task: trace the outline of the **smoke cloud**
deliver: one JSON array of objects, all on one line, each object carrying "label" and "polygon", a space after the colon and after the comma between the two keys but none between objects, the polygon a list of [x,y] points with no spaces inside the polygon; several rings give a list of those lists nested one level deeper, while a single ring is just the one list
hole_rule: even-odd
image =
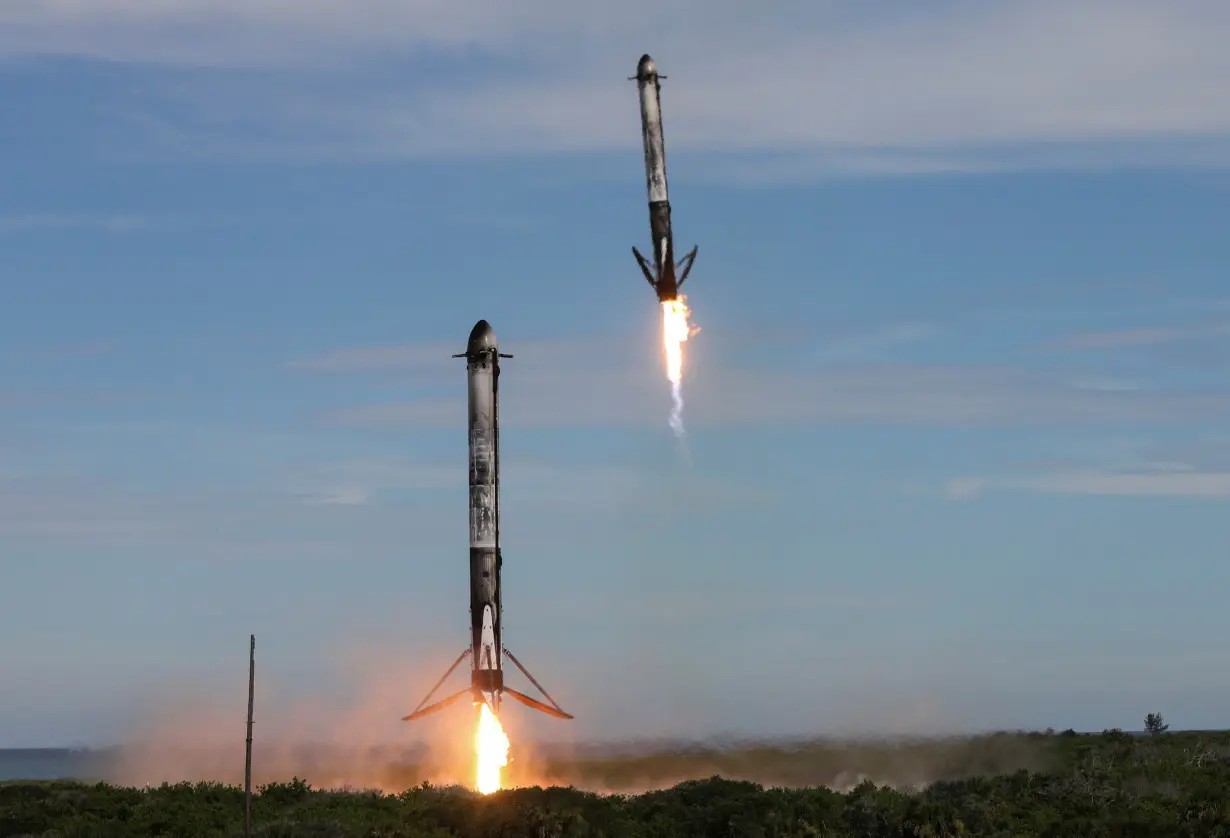
[{"label": "smoke cloud", "polygon": [[[914,790],[940,780],[1047,767],[1050,750],[1042,737],[1010,734],[957,738],[783,742],[688,743],[659,741],[591,744],[567,740],[574,728],[551,721],[551,726],[516,706],[502,716],[512,744],[504,785],[564,785],[601,793],[639,793],[716,775],[774,786],[826,786],[843,791],[865,780]],[[397,658],[372,652],[353,655],[338,665],[335,682],[306,694],[291,678],[257,669],[253,758],[253,785],[303,778],[318,788],[375,789],[391,794],[425,782],[440,786],[474,786],[474,713],[460,704],[413,724],[401,721],[451,661],[440,655],[412,669],[389,663]],[[107,781],[136,786],[185,781],[243,782],[246,686],[238,672],[225,691],[200,684],[170,684],[150,695],[139,709],[140,716],[102,774]]]}]

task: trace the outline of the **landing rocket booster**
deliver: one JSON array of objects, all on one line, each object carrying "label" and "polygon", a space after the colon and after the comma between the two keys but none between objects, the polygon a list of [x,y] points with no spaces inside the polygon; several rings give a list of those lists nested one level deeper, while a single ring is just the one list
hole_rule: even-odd
[{"label": "landing rocket booster", "polygon": [[660,80],[667,77],[658,75],[655,62],[645,53],[638,62],[637,75],[628,79],[637,81],[639,90],[646,179],[653,258],[652,267],[634,246],[632,250],[646,279],[654,288],[660,302],[671,302],[679,297],[679,289],[690,271],[698,249],[694,247],[677,265],[674,260],[673,241],[660,100]]},{"label": "landing rocket booster", "polygon": [[[469,547],[471,642],[412,713],[402,718],[407,722],[443,709],[469,694],[475,704],[486,703],[498,715],[505,693],[533,709],[564,719],[572,719],[502,643],[501,552],[499,522],[499,479],[498,390],[500,359],[514,357],[500,352],[494,331],[486,320],[480,320],[471,330],[466,351],[452,357],[467,360],[469,460]],[[471,661],[471,685],[433,704],[427,704],[452,673],[468,656]],[[502,660],[506,656],[550,703],[544,703],[505,685]]]}]

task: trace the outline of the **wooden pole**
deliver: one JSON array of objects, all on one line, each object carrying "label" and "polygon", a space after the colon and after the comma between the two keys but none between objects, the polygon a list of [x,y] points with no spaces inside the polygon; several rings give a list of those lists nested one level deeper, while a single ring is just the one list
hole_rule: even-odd
[{"label": "wooden pole", "polygon": [[252,737],[254,696],[254,662],[255,636],[250,635],[250,661],[248,699],[246,746],[245,783],[245,838],[250,838],[252,829],[251,806]]}]

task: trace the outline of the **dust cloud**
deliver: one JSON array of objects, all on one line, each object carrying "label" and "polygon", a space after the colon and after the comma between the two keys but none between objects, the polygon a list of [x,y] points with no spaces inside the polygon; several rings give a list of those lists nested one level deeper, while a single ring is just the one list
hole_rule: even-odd
[{"label": "dust cloud", "polygon": [[617,745],[569,755],[543,753],[537,758],[511,764],[507,776],[511,785],[568,785],[601,793],[637,794],[671,787],[681,782],[719,776],[729,779],[751,781],[767,787],[827,787],[844,793],[865,781],[918,792],[934,782],[1009,773],[1022,769],[1041,772],[1052,765],[1050,743],[1041,735],[1005,733],[976,736],[927,739],[818,740],[769,744],[752,743],[723,747],[700,745],[647,747],[639,753],[617,753]]},{"label": "dust cloud", "polygon": [[[471,785],[473,773],[473,716],[465,706],[455,706],[416,723],[401,721],[452,661],[433,658],[412,673],[370,658],[348,662],[330,681],[330,695],[306,696],[289,685],[279,684],[277,675],[262,674],[258,658],[253,734],[253,786],[302,778],[318,788],[361,788],[400,793],[406,776],[435,785]],[[133,714],[139,718],[117,749],[106,773],[108,781],[136,786],[187,781],[213,781],[242,785],[245,765],[246,693],[243,689],[225,696],[196,684],[163,686]],[[452,691],[465,684],[457,675]]]},{"label": "dust cloud", "polygon": [[[723,744],[655,741],[593,744],[571,741],[547,741],[547,737],[572,736],[583,727],[546,720],[511,703],[502,717],[513,746],[503,776],[505,786],[560,785],[601,793],[641,793],[716,775],[778,787],[824,786],[844,791],[866,780],[903,789],[921,789],[936,781],[1028,770],[1046,770],[1050,765],[1051,741],[1043,735],[1006,733],[975,736],[878,739],[865,737],[805,741],[737,742]],[[253,756],[253,786],[302,778],[317,788],[371,789],[393,794],[419,784],[473,787],[475,714],[462,703],[414,723],[401,721],[453,660],[435,653],[411,669],[390,663],[406,655],[371,650],[345,656],[337,671],[307,690],[287,676],[261,669],[258,657]],[[201,780],[242,785],[245,759],[246,665],[240,677],[227,674],[226,694],[201,683],[167,685],[132,710],[137,722],[115,751],[103,779],[132,787]],[[577,696],[578,719],[601,717],[604,709]],[[455,673],[438,695],[446,695],[465,685],[465,672]]]}]

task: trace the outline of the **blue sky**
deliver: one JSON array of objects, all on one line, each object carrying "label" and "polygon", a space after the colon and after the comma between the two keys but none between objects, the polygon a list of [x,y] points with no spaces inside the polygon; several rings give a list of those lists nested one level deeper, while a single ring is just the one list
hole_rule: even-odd
[{"label": "blue sky", "polygon": [[[578,719],[569,726],[517,718],[518,736],[575,737],[968,730],[992,727],[1132,727],[1158,709],[1177,727],[1225,726],[1230,453],[1229,112],[1230,6],[1209,2],[879,3],[780,3],[769,16],[741,3],[631,0],[601,11],[575,3],[222,0],[27,0],[0,7],[0,562],[0,746],[117,741],[154,716],[181,733],[214,718],[228,737],[242,711],[247,634],[256,632],[265,716],[313,715],[312,737],[359,729],[385,743],[417,736],[399,721],[466,642],[464,366],[454,359],[475,320],[488,318],[511,353],[503,381],[506,642]],[[655,303],[628,250],[648,237],[634,69],[646,50],[659,61],[677,248],[701,247],[687,291],[699,332],[689,343],[684,388],[691,464],[671,436]]]}]

